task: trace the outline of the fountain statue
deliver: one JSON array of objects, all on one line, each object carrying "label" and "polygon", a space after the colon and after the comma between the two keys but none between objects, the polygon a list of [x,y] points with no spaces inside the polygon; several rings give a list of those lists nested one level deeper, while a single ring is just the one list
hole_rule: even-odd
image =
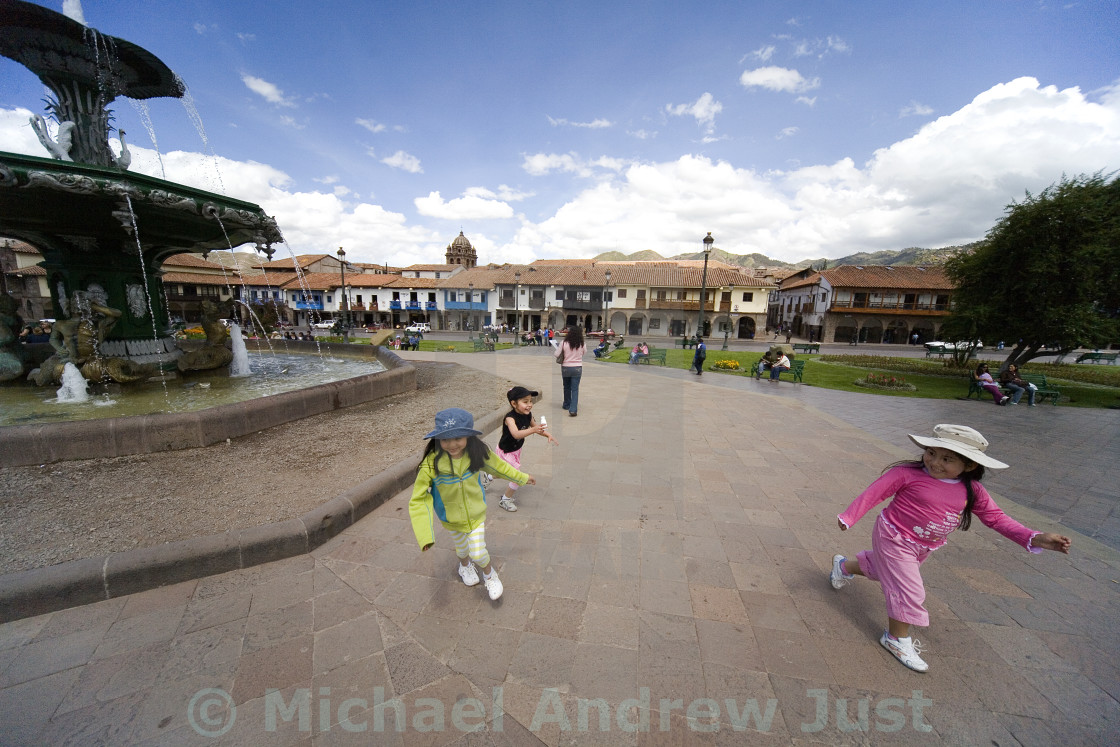
[{"label": "fountain statue", "polygon": [[178,360],[177,364],[180,371],[203,371],[228,366],[233,359],[233,353],[230,347],[230,334],[222,322],[223,318],[229,316],[228,305],[205,299],[201,304],[203,319],[201,325],[205,335],[205,342],[201,347],[185,352]]},{"label": "fountain statue", "polygon": [[18,302],[10,294],[1,294],[0,299],[0,382],[11,381],[21,376],[25,367],[26,353],[24,347],[19,340],[19,332],[22,326],[21,320],[18,314]]},{"label": "fountain statue", "polygon": [[[35,379],[44,385],[58,382],[66,359],[81,358],[76,339],[83,336],[97,349],[79,365],[87,379],[123,382],[141,379],[161,369],[175,369],[182,353],[168,330],[166,302],[160,277],[163,260],[178,253],[233,248],[249,242],[271,259],[273,243],[283,241],[277,224],[256,205],[128,171],[132,159],[119,129],[120,152],[115,154],[109,144],[112,118],[109,104],[119,96],[140,99],[184,96],[185,87],[166,65],[146,50],[126,41],[100,33],[55,11],[21,0],[0,0],[0,52],[34,72],[53,95],[46,105],[47,116],[34,115],[32,125],[49,158],[0,152],[0,234],[30,243],[41,251],[56,315],[71,332],[47,372],[41,369]],[[86,319],[84,302],[97,299],[89,308],[98,319]],[[4,371],[12,362],[4,357]]]}]

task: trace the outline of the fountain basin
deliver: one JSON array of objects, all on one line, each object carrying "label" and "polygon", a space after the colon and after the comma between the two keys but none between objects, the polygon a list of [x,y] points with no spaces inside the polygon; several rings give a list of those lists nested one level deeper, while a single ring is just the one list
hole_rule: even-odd
[{"label": "fountain basin", "polygon": [[[398,394],[416,391],[416,370],[387,348],[362,345],[331,345],[330,356],[363,359],[375,358],[386,370],[295,390],[189,412],[160,413],[69,422],[0,426],[0,467],[31,465],[78,459],[113,457],[206,446],[300,419]],[[313,342],[287,341],[288,352],[318,355],[321,349]],[[251,350],[268,349],[262,341],[247,341]]]}]

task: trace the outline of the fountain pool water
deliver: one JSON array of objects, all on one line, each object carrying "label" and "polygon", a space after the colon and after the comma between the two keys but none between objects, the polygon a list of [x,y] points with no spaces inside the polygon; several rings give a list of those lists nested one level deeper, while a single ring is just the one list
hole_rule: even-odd
[{"label": "fountain pool water", "polygon": [[190,412],[384,371],[385,367],[375,359],[353,359],[340,357],[273,353],[267,351],[246,353],[253,376],[234,377],[222,371],[209,374],[201,373],[188,377],[134,384],[110,394],[93,394],[85,402],[64,402],[54,396],[54,390],[25,386],[0,388],[0,426],[65,422],[170,412]]},{"label": "fountain pool water", "polygon": [[[88,384],[78,368],[73,363],[67,362],[63,370],[61,385],[56,394],[56,402],[64,404],[75,404],[87,402],[89,399]],[[0,414],[0,424],[4,416]]]}]

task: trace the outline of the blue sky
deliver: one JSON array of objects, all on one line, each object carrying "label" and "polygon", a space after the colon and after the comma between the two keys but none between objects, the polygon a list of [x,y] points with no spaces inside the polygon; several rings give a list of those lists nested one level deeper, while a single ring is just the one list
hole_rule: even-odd
[{"label": "blue sky", "polygon": [[[666,256],[696,250],[709,230],[720,248],[736,253],[758,252],[787,261],[914,246],[944,246],[982,238],[1009,202],[1071,174],[1120,169],[1120,19],[1115,2],[704,2],[287,2],[185,0],[176,3],[71,0],[91,26],[149,49],[185,80],[206,132],[205,144],[179,101],[148,101],[164,174],[138,108],[119,98],[113,110],[134,154],[133,168],[256,202],[275,215],[294,253],[332,252],[342,245],[353,260],[401,264],[442,262],[444,248],[463,229],[485,262],[592,256],[603,251],[653,249]],[[40,109],[45,89],[29,71],[6,59],[0,61],[0,150],[45,154],[26,121]],[[61,12],[62,0],[39,3]]]}]

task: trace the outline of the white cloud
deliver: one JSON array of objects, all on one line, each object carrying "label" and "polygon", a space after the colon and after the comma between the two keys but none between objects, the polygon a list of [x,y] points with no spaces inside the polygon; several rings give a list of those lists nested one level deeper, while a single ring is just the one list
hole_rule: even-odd
[{"label": "white cloud", "polygon": [[270,103],[280,106],[289,107],[294,107],[295,103],[284,96],[283,92],[276,85],[262,79],[246,74],[242,74],[241,78],[243,82],[249,89],[263,98]]},{"label": "white cloud", "polygon": [[243,44],[247,44],[256,40],[256,35],[251,33],[238,32],[236,35],[237,39]]},{"label": "white cloud", "polygon": [[419,213],[423,216],[449,220],[476,220],[503,219],[513,217],[513,209],[503,201],[490,199],[494,194],[476,187],[462,197],[444,201],[439,192],[435,190],[425,197],[414,198],[414,203]]},{"label": "white cloud", "polygon": [[399,150],[390,156],[382,159],[381,162],[391,167],[406,171],[412,173],[423,173],[419,159],[402,150]]},{"label": "white cloud", "polygon": [[606,119],[598,118],[589,122],[575,122],[562,118],[555,118],[546,115],[549,122],[554,126],[569,126],[579,128],[598,129],[609,128],[614,124]]},{"label": "white cloud", "polygon": [[279,115],[278,120],[283,124],[294,129],[299,130],[305,129],[306,125],[299,122],[289,115]]},{"label": "white cloud", "polygon": [[899,116],[901,118],[909,116],[927,116],[933,113],[933,108],[920,103],[912,99],[911,102],[900,109]]},{"label": "white cloud", "polygon": [[791,126],[782,129],[776,137],[776,139],[783,139],[795,135],[799,130],[799,128],[795,126]]},{"label": "white cloud", "polygon": [[754,57],[760,61],[765,62],[769,61],[776,51],[776,47],[773,45],[766,45],[750,53]]},{"label": "white cloud", "polygon": [[671,115],[676,116],[690,115],[694,117],[698,123],[705,126],[710,133],[714,127],[714,117],[723,110],[722,104],[714,99],[711,93],[705,92],[696,101],[691,104],[666,105],[665,111]]},{"label": "white cloud", "polygon": [[[665,162],[635,162],[607,154],[591,159],[577,153],[524,155],[523,170],[534,175],[551,175],[553,184],[568,178],[574,185],[560,207],[533,219],[515,213],[510,204],[521,199],[526,214],[535,216],[531,195],[512,186],[470,188],[454,199],[444,200],[437,191],[415,201],[408,215],[384,207],[368,196],[362,202],[329,176],[319,176],[319,189],[295,192],[289,175],[270,165],[175,151],[163,154],[167,179],[256,203],[277,220],[292,249],[300,254],[343,245],[355,260],[402,264],[439,261],[451,236],[424,221],[506,219],[517,226],[510,235],[481,236],[467,224],[466,231],[485,261],[524,261],[537,257],[587,257],[609,249],[653,249],[664,255],[696,250],[706,232],[711,230],[719,247],[736,253],[761,252],[782,260],[841,256],[858,251],[956,244],[979,239],[1002,216],[1005,204],[1071,175],[1116,169],[1120,163],[1120,86],[1086,96],[1077,88],[1062,90],[1024,78],[991,87],[957,111],[924,124],[913,136],[879,149],[865,164],[846,159],[765,173],[690,153]],[[0,109],[0,151],[46,155],[28,124],[29,109]],[[161,176],[156,152],[133,144],[133,171]]]},{"label": "white cloud", "polygon": [[80,0],[63,0],[62,7],[62,13],[67,17],[83,25],[87,25],[82,6]]},{"label": "white cloud", "polygon": [[759,87],[778,92],[801,93],[818,88],[820,84],[820,78],[805,79],[797,70],[774,66],[768,66],[742,72],[740,79],[740,83],[747,88]]},{"label": "white cloud", "polygon": [[312,178],[315,182],[327,185],[335,184],[339,181],[339,177],[336,175],[329,175],[324,177]]},{"label": "white cloud", "polygon": [[387,126],[372,120],[360,118],[356,118],[355,123],[371,132],[371,133],[376,134],[380,133],[386,130]]},{"label": "white cloud", "polygon": [[207,29],[206,25],[196,21],[193,25],[194,30],[201,35],[206,33]]},{"label": "white cloud", "polygon": [[627,131],[628,135],[641,140],[653,139],[658,134],[655,132],[651,132],[644,129],[640,129],[635,131]]}]

